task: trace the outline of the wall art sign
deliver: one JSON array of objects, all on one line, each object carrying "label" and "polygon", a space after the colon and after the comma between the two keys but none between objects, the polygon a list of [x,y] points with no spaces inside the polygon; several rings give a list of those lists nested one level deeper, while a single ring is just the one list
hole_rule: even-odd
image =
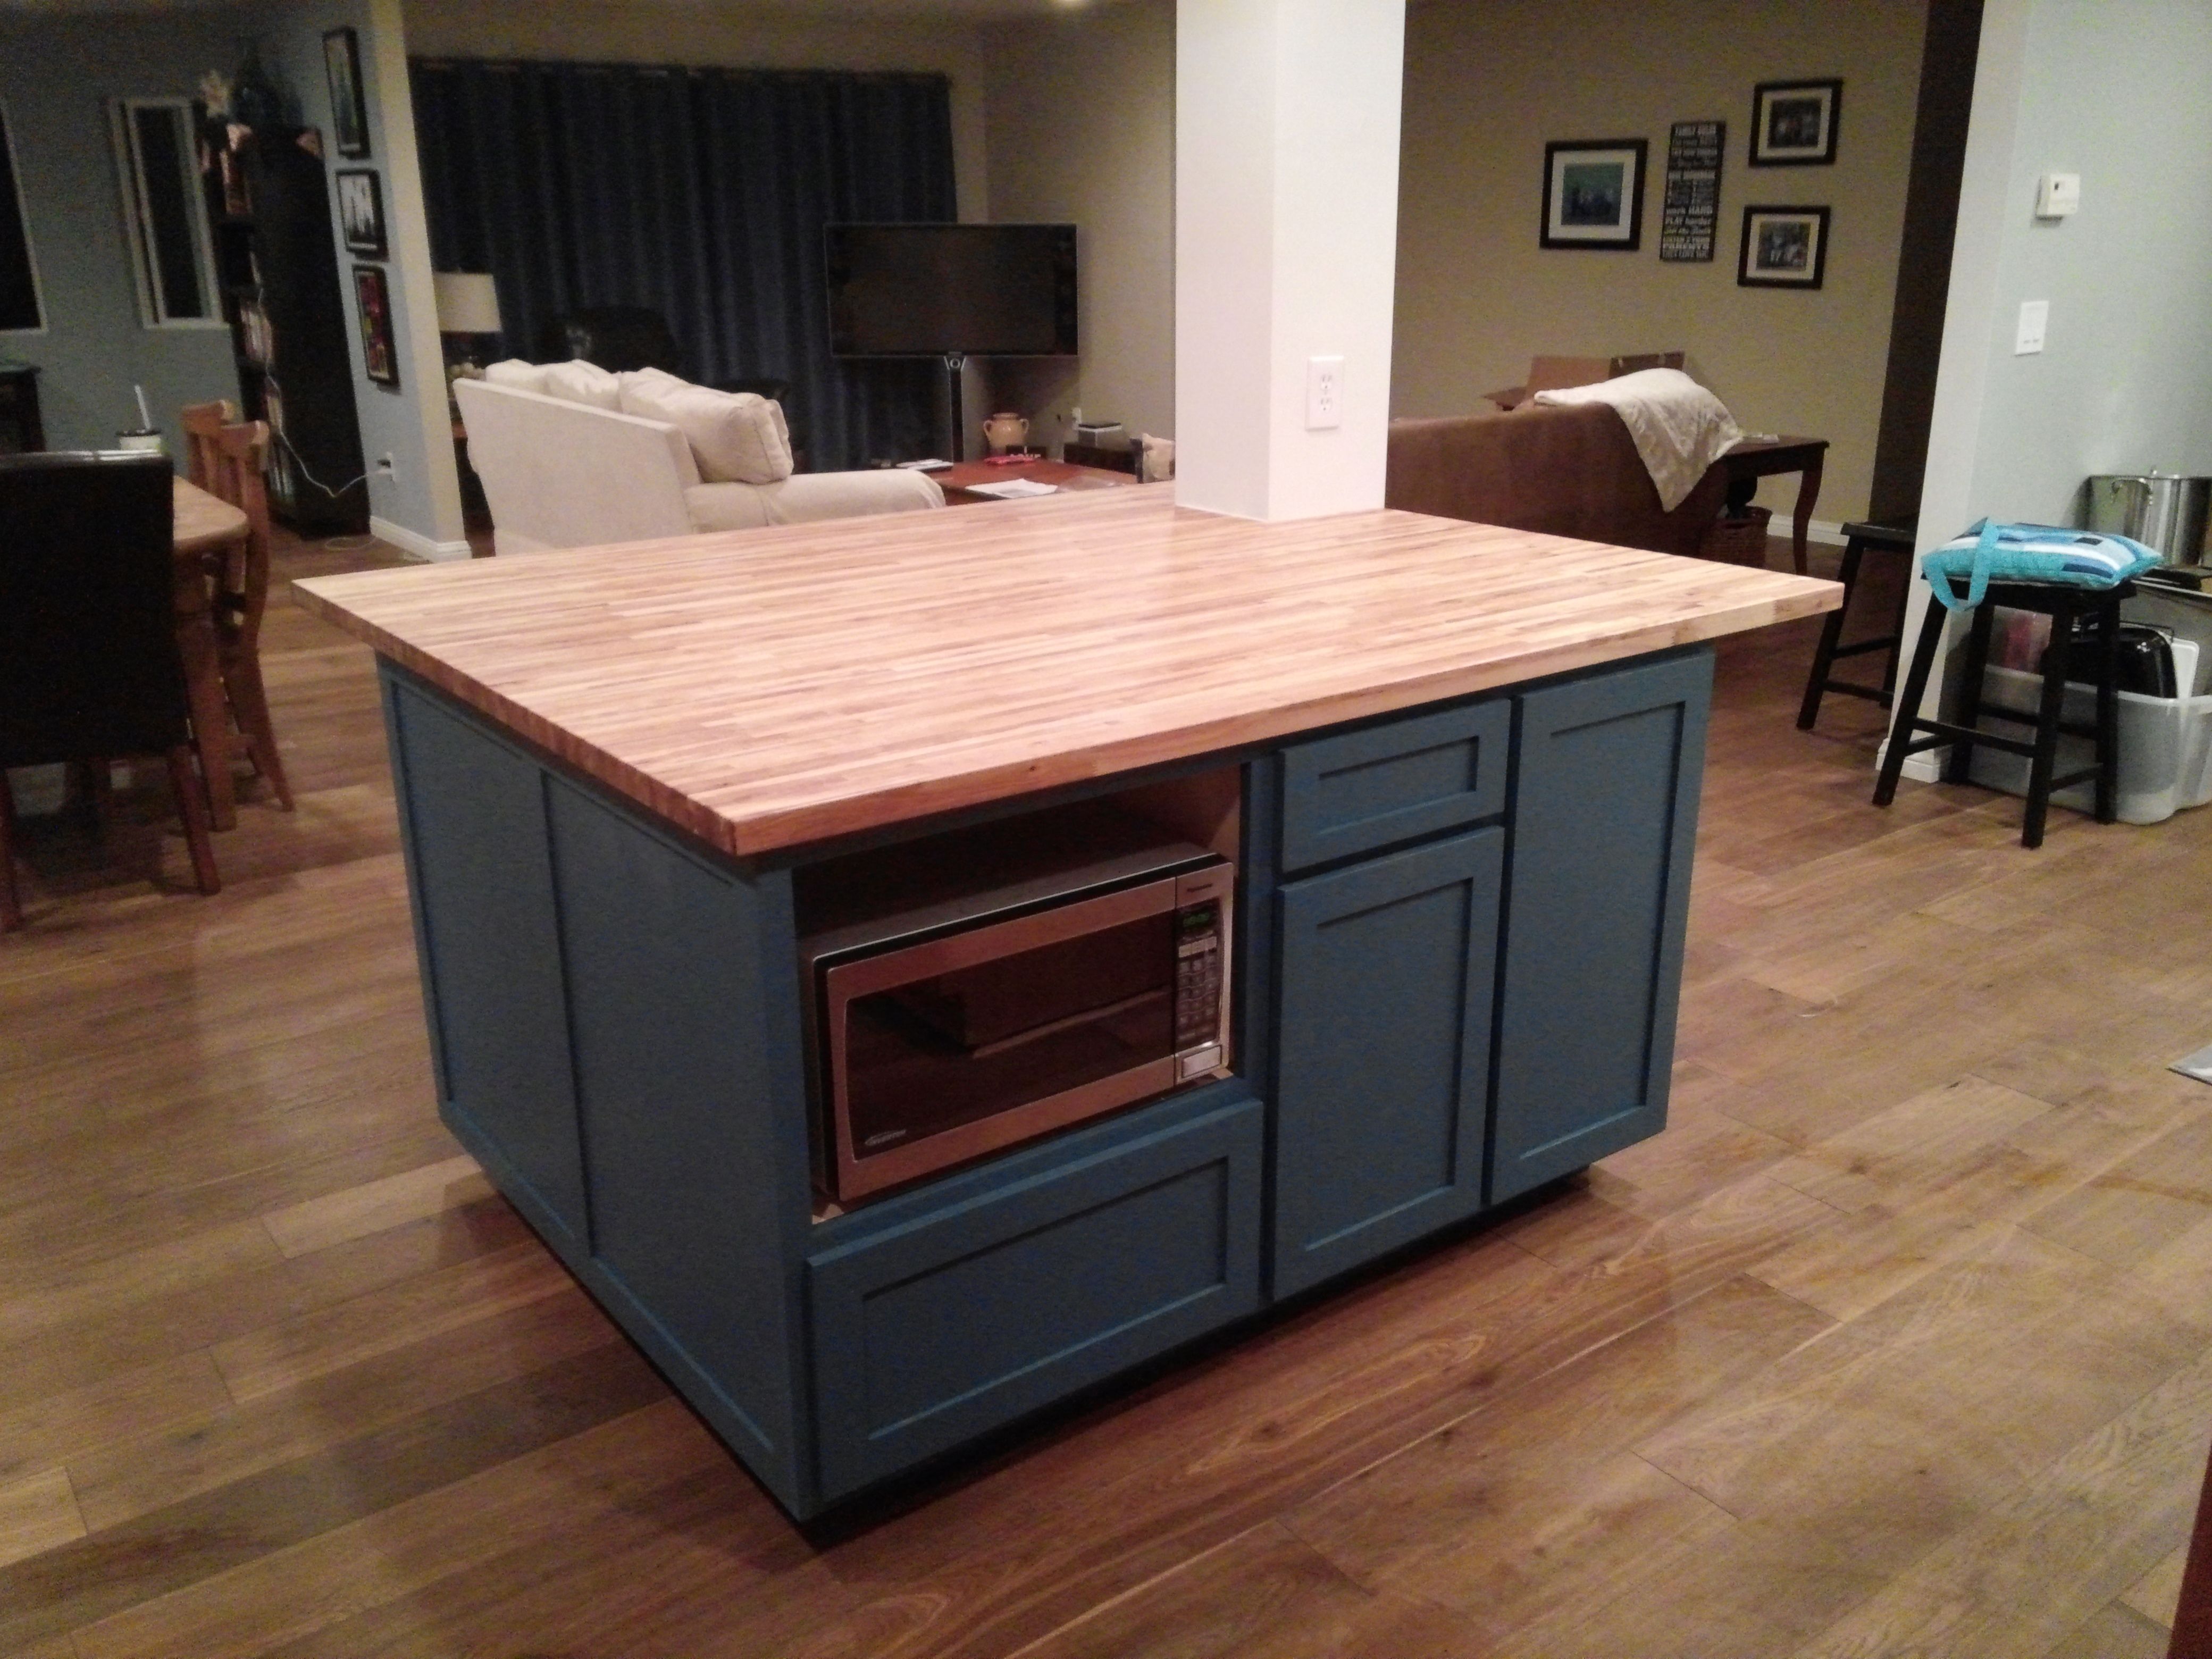
[{"label": "wall art sign", "polygon": [[1830,212],[1828,206],[1753,205],[1745,208],[1737,283],[1741,286],[1820,289],[1823,283]]},{"label": "wall art sign", "polygon": [[369,169],[339,169],[335,173],[342,236],[349,252],[378,260],[387,257],[387,243],[379,174]]},{"label": "wall art sign", "polygon": [[1727,124],[1719,120],[1673,123],[1670,131],[1658,255],[1662,262],[1711,262],[1716,256],[1717,225]]},{"label": "wall art sign", "polygon": [[348,27],[326,31],[323,37],[326,76],[333,113],[333,123],[339,155],[349,159],[365,159],[370,153],[368,118],[356,30]]},{"label": "wall art sign", "polygon": [[1828,166],[1835,162],[1843,81],[1838,79],[1761,82],[1754,88],[1754,107],[1749,161],[1752,167]]},{"label": "wall art sign", "polygon": [[1546,146],[1540,246],[1546,248],[1578,248],[1634,252],[1640,246],[1642,210],[1648,145],[1644,139],[1553,142]]},{"label": "wall art sign", "polygon": [[353,269],[359,326],[363,351],[363,369],[368,379],[379,385],[396,389],[400,382],[389,292],[383,267],[357,264]]}]

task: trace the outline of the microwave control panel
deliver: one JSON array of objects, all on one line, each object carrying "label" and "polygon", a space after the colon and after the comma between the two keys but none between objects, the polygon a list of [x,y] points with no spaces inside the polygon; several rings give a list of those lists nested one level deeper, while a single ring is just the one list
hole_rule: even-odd
[{"label": "microwave control panel", "polygon": [[1175,1045],[1177,1054],[1177,1081],[1188,1081],[1218,1070],[1225,1060],[1224,1011],[1226,985],[1226,915],[1230,875],[1226,871],[1207,871],[1183,878],[1178,885],[1176,934]]}]

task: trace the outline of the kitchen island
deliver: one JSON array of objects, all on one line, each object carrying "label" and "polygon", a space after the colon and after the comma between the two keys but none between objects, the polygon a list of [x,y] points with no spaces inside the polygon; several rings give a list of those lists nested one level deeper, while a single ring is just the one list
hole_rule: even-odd
[{"label": "kitchen island", "polygon": [[[513,1202],[782,1504],[802,1517],[1655,1133],[1663,1125],[1714,637],[1833,608],[1838,589],[1807,579],[1387,511],[1267,526],[1176,509],[1169,487],[322,579],[296,585],[301,603],[378,649],[442,1115]],[[1232,1042],[1224,1073],[842,1210],[815,1191],[818,1103],[799,951],[806,899],[848,854],[1085,799],[1114,801],[1236,861]]]}]

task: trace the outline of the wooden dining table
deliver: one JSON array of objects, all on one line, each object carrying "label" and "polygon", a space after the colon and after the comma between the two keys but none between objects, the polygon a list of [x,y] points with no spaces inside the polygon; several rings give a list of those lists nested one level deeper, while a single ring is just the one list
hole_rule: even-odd
[{"label": "wooden dining table", "polygon": [[243,547],[250,528],[245,511],[178,477],[173,479],[173,566],[177,635],[184,668],[194,732],[204,771],[213,826],[222,830],[234,827],[237,820],[228,704],[222,678],[208,572],[209,556]]}]

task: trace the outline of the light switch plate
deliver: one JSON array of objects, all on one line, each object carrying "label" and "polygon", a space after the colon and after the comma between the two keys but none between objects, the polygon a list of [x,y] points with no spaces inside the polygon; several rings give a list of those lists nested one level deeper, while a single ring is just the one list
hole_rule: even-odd
[{"label": "light switch plate", "polygon": [[2081,175],[2075,173],[2051,173],[2041,175],[2039,183],[2035,212],[2038,218],[2061,218],[2070,216],[2079,209],[2081,199]]},{"label": "light switch plate", "polygon": [[1338,428],[1342,423],[1344,358],[1340,356],[1310,356],[1308,362],[1305,425],[1308,430]]},{"label": "light switch plate", "polygon": [[2019,310],[2014,355],[2030,355],[2042,352],[2045,349],[2050,307],[2049,301],[2022,301]]}]

